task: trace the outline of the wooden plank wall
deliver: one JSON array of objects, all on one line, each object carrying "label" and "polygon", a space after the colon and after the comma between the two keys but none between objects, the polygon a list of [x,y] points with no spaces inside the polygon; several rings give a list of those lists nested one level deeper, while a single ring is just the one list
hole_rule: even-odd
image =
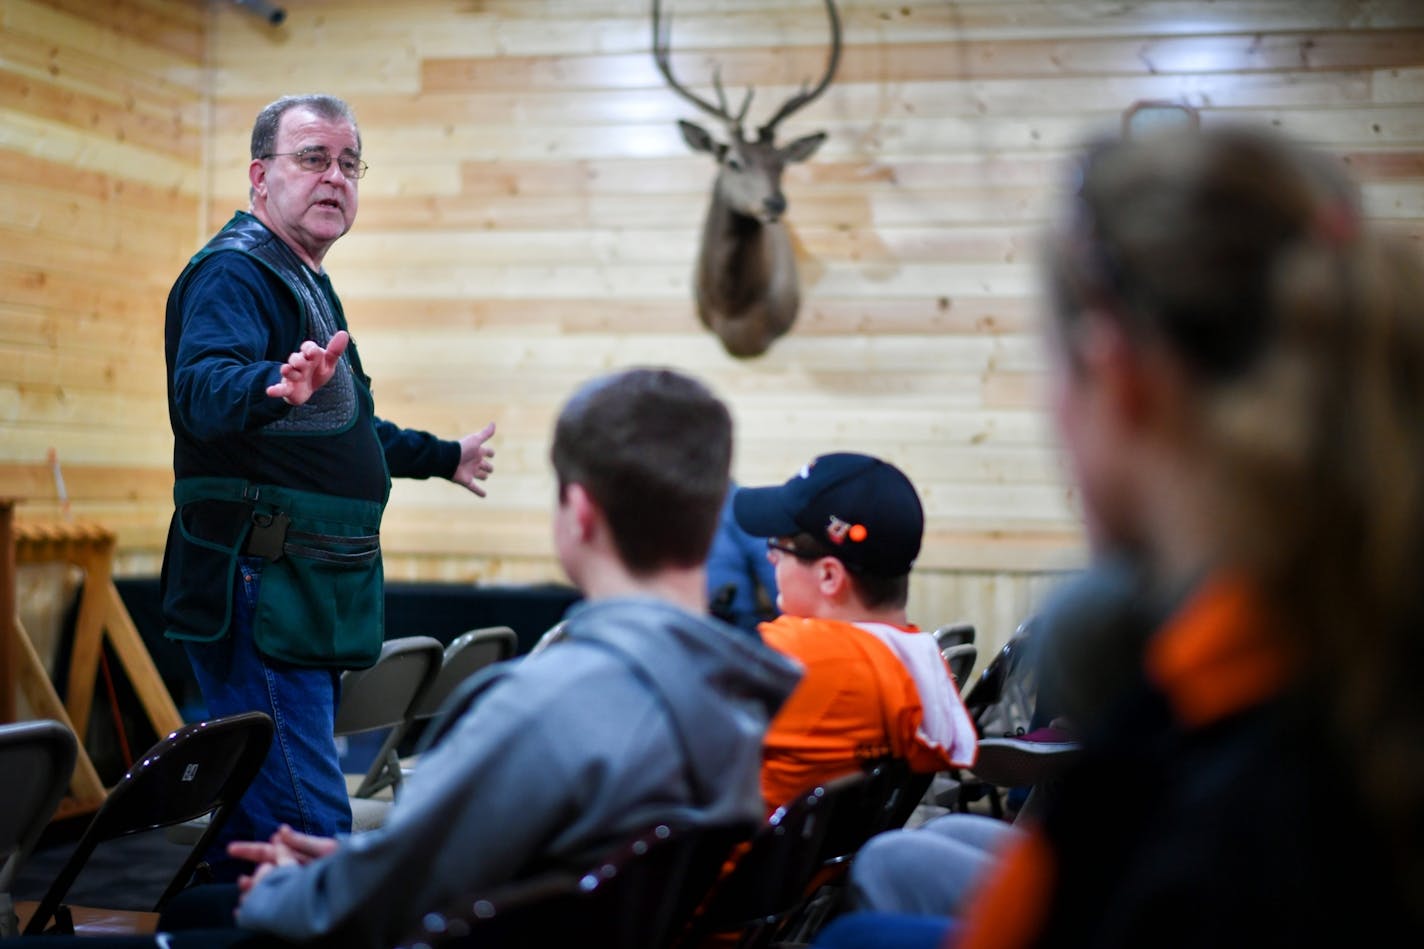
[{"label": "wooden plank wall", "polygon": [[[739,428],[737,476],[746,483],[778,482],[818,451],[859,448],[895,459],[922,488],[931,523],[911,605],[923,624],[970,618],[990,645],[1006,637],[1060,570],[1081,560],[1078,524],[1037,404],[1041,357],[1034,333],[1034,240],[1061,179],[1061,160],[1087,133],[1114,128],[1125,106],[1144,97],[1191,102],[1208,122],[1265,120],[1349,159],[1363,181],[1369,212],[1419,238],[1424,232],[1424,5],[1411,0],[1146,0],[1108,4],[1075,0],[841,0],[846,45],[837,81],[823,98],[785,123],[783,137],[826,129],[827,146],[786,176],[789,216],[802,258],[804,308],[797,328],[762,358],[738,363],[698,326],[689,278],[713,166],[684,147],[674,120],[698,117],[661,83],[650,58],[647,0],[292,0],[278,29],[227,2],[191,0],[0,0],[5,19],[0,75],[0,280],[0,419],[6,433],[0,462],[37,462],[55,445],[77,510],[116,527],[128,571],[155,570],[169,508],[159,322],[164,292],[192,248],[246,201],[246,139],[256,110],[280,93],[331,90],[356,106],[370,168],[357,227],[327,257],[386,417],[450,435],[498,421],[499,471],[484,502],[444,484],[399,484],[388,517],[389,576],[510,582],[557,576],[548,538],[547,434],[559,402],[585,377],[632,363],[667,363],[701,375],[732,404]],[[824,66],[827,27],[819,0],[670,0],[678,76],[706,95],[716,65],[731,92],[754,85],[753,123]]]},{"label": "wooden plank wall", "polygon": [[207,9],[186,0],[0,0],[0,434],[0,494],[29,499],[16,509],[19,519],[60,518],[60,493],[46,455],[54,450],[76,516],[100,521],[119,530],[130,570],[154,571],[171,480],[162,344],[162,304],[179,262],[192,252],[195,235],[205,225],[204,154],[208,141]]}]

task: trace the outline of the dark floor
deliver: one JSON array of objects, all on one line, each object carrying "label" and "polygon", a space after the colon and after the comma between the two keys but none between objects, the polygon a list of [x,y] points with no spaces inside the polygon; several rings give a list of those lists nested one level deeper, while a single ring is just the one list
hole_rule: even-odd
[{"label": "dark floor", "polygon": [[[96,849],[63,899],[68,904],[130,910],[150,910],[181,865],[190,847],[169,842],[161,829],[103,843]],[[42,844],[20,867],[12,891],[15,900],[40,900],[59,874],[75,847],[78,838]]]},{"label": "dark floor", "polygon": [[[170,842],[163,828],[102,843],[91,856],[64,899],[68,904],[126,910],[150,910],[183,862],[190,847]],[[11,893],[16,900],[40,900],[65,865],[90,818],[76,817],[50,825],[37,848],[20,867]],[[384,730],[339,739],[343,770],[353,774],[363,774],[386,738]]]}]

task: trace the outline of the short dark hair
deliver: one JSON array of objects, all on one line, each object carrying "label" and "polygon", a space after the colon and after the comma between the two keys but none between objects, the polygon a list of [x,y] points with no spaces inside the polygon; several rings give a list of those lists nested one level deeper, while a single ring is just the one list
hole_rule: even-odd
[{"label": "short dark hair", "polygon": [[697,566],[706,560],[729,483],[732,446],[732,420],[727,408],[703,383],[667,369],[637,368],[598,378],[584,385],[565,404],[556,423],[551,453],[561,499],[569,484],[580,484],[600,507],[608,521],[618,553],[627,568],[636,575],[646,575],[660,568]]},{"label": "short dark hair", "polygon": [[845,566],[852,588],[863,606],[869,609],[892,608],[904,608],[908,602],[909,573],[890,576],[876,575],[858,569],[838,556],[833,548],[810,533],[801,532],[789,538],[789,544],[797,550],[805,560],[814,560],[823,557],[832,557],[838,560]]},{"label": "short dark hair", "polygon": [[359,149],[361,140],[359,128],[354,112],[348,103],[338,97],[322,94],[307,94],[281,97],[264,107],[255,120],[251,135],[250,150],[252,159],[259,159],[275,151],[281,117],[293,108],[303,108],[311,111],[322,118],[333,121],[344,120],[349,122],[355,130]]}]

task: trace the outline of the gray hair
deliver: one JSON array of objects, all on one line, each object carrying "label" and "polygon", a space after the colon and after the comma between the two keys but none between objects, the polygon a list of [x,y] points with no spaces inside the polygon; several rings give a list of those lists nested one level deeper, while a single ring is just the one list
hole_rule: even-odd
[{"label": "gray hair", "polygon": [[281,117],[292,108],[304,108],[324,119],[335,121],[342,120],[349,122],[356,131],[358,150],[361,142],[359,128],[353,111],[348,103],[338,97],[322,94],[307,94],[280,97],[262,109],[253,126],[251,138],[251,159],[259,159],[274,152]]}]

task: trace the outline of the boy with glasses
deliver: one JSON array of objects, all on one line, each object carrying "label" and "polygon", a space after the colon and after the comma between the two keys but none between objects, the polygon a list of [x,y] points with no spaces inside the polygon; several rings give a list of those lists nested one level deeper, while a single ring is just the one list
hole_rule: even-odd
[{"label": "boy with glasses", "polygon": [[920,549],[924,515],[913,485],[896,466],[862,453],[823,454],[782,486],[738,489],[732,505],[738,524],[751,535],[767,538],[768,556],[775,567],[781,617],[760,627],[764,642],[805,666],[802,682],[774,720],[765,740],[762,777],[763,795],[769,810],[830,778],[859,770],[869,761],[888,756],[902,758],[916,771],[927,772],[972,764],[977,736],[932,636],[909,624],[906,611],[909,574]]}]

